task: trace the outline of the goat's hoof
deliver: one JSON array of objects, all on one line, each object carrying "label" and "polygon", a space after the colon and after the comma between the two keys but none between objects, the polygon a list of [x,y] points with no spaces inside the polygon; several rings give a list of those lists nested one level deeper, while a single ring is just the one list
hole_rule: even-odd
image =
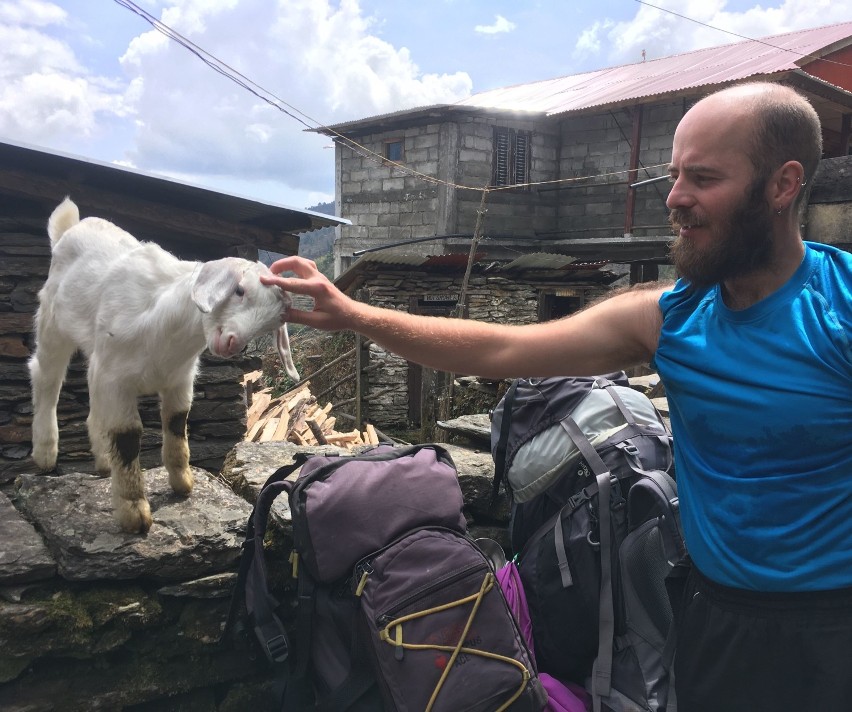
[{"label": "goat's hoof", "polygon": [[58,447],[55,445],[46,445],[34,444],[32,455],[33,460],[40,472],[49,472],[55,469],[58,455]]},{"label": "goat's hoof", "polygon": [[192,491],[194,483],[194,479],[192,471],[188,468],[174,473],[169,472],[169,480],[171,487],[175,493],[181,496],[188,496]]},{"label": "goat's hoof", "polygon": [[152,525],[153,521],[148,502],[144,499],[139,499],[135,500],[122,500],[115,510],[114,514],[122,530],[129,533],[140,534],[147,534]]}]

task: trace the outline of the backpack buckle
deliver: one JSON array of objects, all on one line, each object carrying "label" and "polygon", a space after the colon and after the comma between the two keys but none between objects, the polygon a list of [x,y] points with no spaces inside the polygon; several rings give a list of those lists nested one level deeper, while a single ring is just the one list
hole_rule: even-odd
[{"label": "backpack buckle", "polygon": [[567,504],[571,512],[573,512],[583,504],[591,499],[591,497],[585,487],[567,499]]},{"label": "backpack buckle", "polygon": [[286,661],[289,655],[289,644],[285,635],[279,634],[265,641],[264,647],[264,651],[268,659],[272,663],[282,663]]}]

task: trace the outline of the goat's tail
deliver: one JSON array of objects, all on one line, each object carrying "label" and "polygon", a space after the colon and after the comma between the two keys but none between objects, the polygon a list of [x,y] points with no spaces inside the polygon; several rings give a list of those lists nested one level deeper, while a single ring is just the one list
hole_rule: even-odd
[{"label": "goat's tail", "polygon": [[47,231],[51,242],[51,247],[55,246],[58,241],[65,232],[76,224],[80,222],[79,210],[75,203],[67,197],[54,210],[49,219]]}]

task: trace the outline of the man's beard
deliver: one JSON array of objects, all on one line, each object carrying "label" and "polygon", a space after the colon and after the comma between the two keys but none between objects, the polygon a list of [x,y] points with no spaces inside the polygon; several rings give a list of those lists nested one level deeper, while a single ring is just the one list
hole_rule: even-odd
[{"label": "man's beard", "polygon": [[[687,280],[696,288],[703,288],[751,273],[767,265],[773,245],[771,213],[764,196],[765,181],[756,181],[743,201],[732,210],[728,219],[712,227],[712,241],[705,249],[698,249],[690,239],[678,235],[670,248],[670,257],[679,275]],[[682,225],[702,225],[706,221],[699,214],[675,208],[671,212],[669,220],[676,234]]]}]

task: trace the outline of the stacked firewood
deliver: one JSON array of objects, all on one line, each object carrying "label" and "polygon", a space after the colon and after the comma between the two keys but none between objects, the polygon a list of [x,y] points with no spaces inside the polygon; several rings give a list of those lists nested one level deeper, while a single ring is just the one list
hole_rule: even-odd
[{"label": "stacked firewood", "polygon": [[363,432],[356,429],[348,432],[338,432],[335,428],[336,418],[330,415],[332,403],[321,406],[310,390],[310,381],[304,381],[289,391],[277,397],[273,397],[270,388],[256,389],[262,374],[260,370],[245,375],[243,380],[248,405],[247,416],[246,440],[253,442],[287,441],[300,445],[335,445],[351,449],[360,445],[379,443],[379,437],[374,427],[369,423]]}]

